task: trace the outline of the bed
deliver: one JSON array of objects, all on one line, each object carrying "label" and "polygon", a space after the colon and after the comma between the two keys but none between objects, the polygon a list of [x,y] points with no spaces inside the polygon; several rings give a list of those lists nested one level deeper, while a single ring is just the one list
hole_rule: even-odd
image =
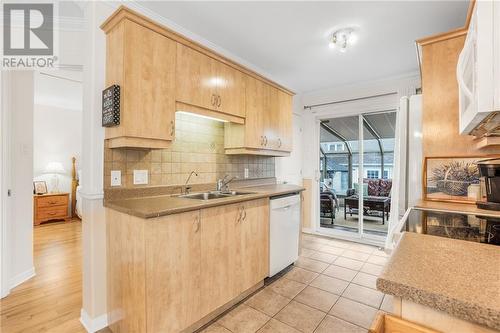
[{"label": "bed", "polygon": [[77,217],[81,219],[82,217],[82,203],[80,191],[81,187],[80,188],[81,171],[76,169],[76,159],[74,156],[72,159],[72,172],[71,195],[71,217],[73,218]]}]

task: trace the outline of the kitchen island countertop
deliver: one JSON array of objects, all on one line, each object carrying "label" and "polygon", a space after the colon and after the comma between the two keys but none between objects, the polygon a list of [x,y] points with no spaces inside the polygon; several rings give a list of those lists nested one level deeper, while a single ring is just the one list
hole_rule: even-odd
[{"label": "kitchen island countertop", "polygon": [[500,247],[491,245],[433,236],[429,235],[405,232],[381,275],[377,280],[377,288],[381,291],[449,314],[455,317],[495,329],[500,331]]},{"label": "kitchen island countertop", "polygon": [[104,206],[127,214],[142,218],[151,218],[205,208],[241,202],[256,199],[304,191],[303,187],[295,185],[283,184],[272,184],[270,185],[265,185],[235,188],[233,190],[244,192],[249,192],[249,194],[240,195],[218,199],[202,200],[192,199],[169,195],[163,195],[116,200],[104,200]]}]

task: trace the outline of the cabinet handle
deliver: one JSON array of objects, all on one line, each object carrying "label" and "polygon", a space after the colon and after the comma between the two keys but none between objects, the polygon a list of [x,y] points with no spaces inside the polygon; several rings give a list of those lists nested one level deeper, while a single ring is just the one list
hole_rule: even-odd
[{"label": "cabinet handle", "polygon": [[217,102],[217,107],[221,107],[221,97],[219,94],[217,97],[218,104]]},{"label": "cabinet handle", "polygon": [[200,227],[200,218],[197,216],[196,216],[194,221],[195,227],[195,233],[197,233],[199,231]]},{"label": "cabinet handle", "polygon": [[174,122],[172,119],[171,123],[171,127],[170,136],[174,136],[174,131],[175,129]]},{"label": "cabinet handle", "polygon": [[264,144],[264,146],[267,146],[268,141],[267,136],[264,136],[264,141],[265,139]]},{"label": "cabinet handle", "polygon": [[49,212],[46,214],[51,215],[55,215],[58,213],[54,212]]},{"label": "cabinet handle", "polygon": [[215,98],[216,98],[215,94],[212,94],[211,99],[211,105],[214,106],[215,106]]},{"label": "cabinet handle", "polygon": [[282,146],[282,142],[280,138],[278,138],[278,147],[281,147]]},{"label": "cabinet handle", "polygon": [[246,220],[247,212],[246,214],[246,210],[243,206],[243,214],[242,221],[245,221]]},{"label": "cabinet handle", "polygon": [[242,220],[242,217],[243,207],[241,206],[239,207],[238,208],[238,216],[237,221],[239,224]]},{"label": "cabinet handle", "polygon": [[260,141],[261,146],[264,146],[264,136],[261,136],[261,143]]}]

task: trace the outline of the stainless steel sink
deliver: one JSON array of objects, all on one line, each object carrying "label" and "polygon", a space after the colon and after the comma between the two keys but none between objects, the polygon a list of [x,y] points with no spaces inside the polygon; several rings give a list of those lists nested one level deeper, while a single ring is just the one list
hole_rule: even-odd
[{"label": "stainless steel sink", "polygon": [[184,198],[200,200],[207,200],[225,198],[236,196],[250,194],[254,194],[250,192],[230,191],[228,192],[211,192],[197,193],[182,195],[178,197]]}]

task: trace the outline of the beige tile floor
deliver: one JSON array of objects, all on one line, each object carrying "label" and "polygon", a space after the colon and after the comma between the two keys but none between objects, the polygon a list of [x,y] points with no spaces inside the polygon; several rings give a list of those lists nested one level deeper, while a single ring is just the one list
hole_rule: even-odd
[{"label": "beige tile floor", "polygon": [[352,332],[366,332],[378,311],[392,312],[392,298],[376,290],[376,280],[388,258],[387,254],[375,247],[346,241],[330,239],[304,234],[302,242],[301,255],[291,270],[232,309],[202,332],[207,333],[250,333],[259,332],[288,333],[301,332],[305,333]]}]

